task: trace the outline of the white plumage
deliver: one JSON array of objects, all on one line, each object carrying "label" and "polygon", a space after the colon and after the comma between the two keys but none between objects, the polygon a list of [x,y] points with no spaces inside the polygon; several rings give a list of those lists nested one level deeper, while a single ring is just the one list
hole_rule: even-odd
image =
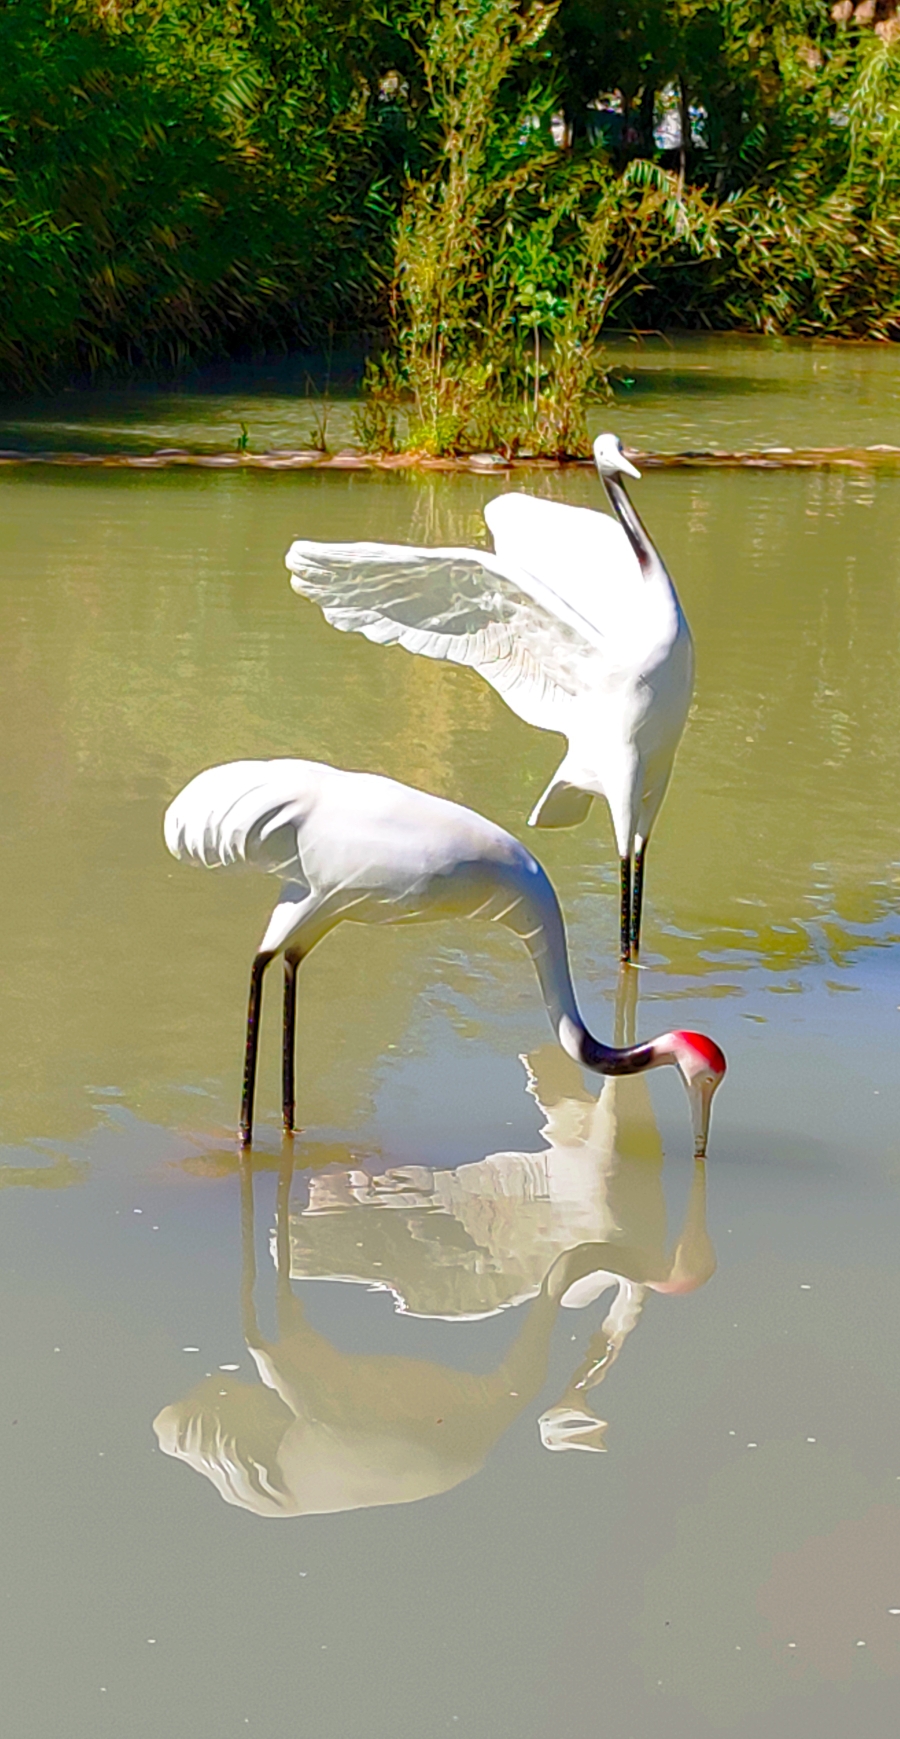
[{"label": "white plumage", "polygon": [[473,811],[377,775],[351,772],[302,759],[233,762],[203,771],[175,798],[164,818],[165,841],[173,856],[209,868],[252,867],[278,876],[281,892],[253,962],[240,1138],[250,1142],[263,973],[274,955],[285,950],[283,1111],[286,1131],[293,1129],[296,974],[301,960],[342,920],[378,924],[465,917],[500,922],[527,945],[538,975],[548,1013],[563,1049],[576,1060],[603,1074],[628,1074],[669,1063],[677,1065],[689,1089],[698,1152],[704,1152],[711,1100],[726,1065],[717,1047],[701,1035],[673,1033],[646,1044],[616,1049],[603,1045],[589,1033],[580,1014],[571,980],[563,921],[552,885],[530,852],[503,829]]},{"label": "white plumage", "polygon": [[639,476],[614,436],[604,435],[594,445],[596,463],[617,517],[510,493],[489,502],[484,512],[495,550],[421,548],[373,543],[334,544],[297,540],[286,554],[294,590],[318,604],[328,622],[341,630],[362,632],[369,640],[475,668],[524,721],[567,737],[568,751],[529,819],[534,826],[570,826],[585,819],[594,796],[606,797],[622,866],[622,955],[636,954],[639,940],[644,850],[666,790],[690,702],[693,679],[693,643],[672,582],[626,493],[620,475]]}]

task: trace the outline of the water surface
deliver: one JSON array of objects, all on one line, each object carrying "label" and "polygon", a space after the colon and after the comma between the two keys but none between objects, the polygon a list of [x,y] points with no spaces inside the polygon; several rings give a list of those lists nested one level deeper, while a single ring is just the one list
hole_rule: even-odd
[{"label": "water surface", "polygon": [[[553,1046],[527,956],[511,938],[477,926],[336,932],[301,971],[300,1120],[293,1169],[280,1163],[276,987],[265,1011],[255,1172],[240,1177],[234,1139],[248,965],[273,898],[267,882],[194,873],[167,858],[159,826],[166,801],[201,766],[234,757],[293,753],[386,772],[480,808],[518,833],[560,754],[558,741],[522,725],[474,675],[336,634],[290,592],[281,560],[293,536],[475,541],[496,479],[96,473],[4,474],[2,624],[4,1063],[0,1099],[3,1272],[4,1703],[15,1739],[174,1733],[410,1739],[443,1732],[520,1739],[558,1728],[585,1739],[607,1725],[636,1739],[720,1734],[876,1738],[891,1730],[900,1660],[898,1069],[900,920],[900,483],[876,474],[651,474],[639,486],[640,508],[674,571],[699,649],[694,711],[650,854],[639,1032],[694,1025],[713,1033],[730,1056],[706,1168],[693,1166],[684,1096],[670,1074],[618,1085],[580,1075]],[[585,1013],[603,1036],[616,1020],[616,865],[609,825],[599,810],[582,829],[529,836],[559,888]],[[723,392],[735,421],[777,401],[819,441],[832,437],[802,395],[744,385]],[[581,474],[534,485],[555,498],[597,504],[597,483]],[[898,382],[875,351],[883,395],[863,433],[895,439],[884,409]],[[658,399],[657,427],[696,415],[681,385]],[[860,403],[856,350],[834,400]]]},{"label": "water surface", "polygon": [[[893,347],[875,343],[833,343],[712,334],[611,334],[603,349],[610,382],[610,404],[590,406],[587,419],[593,436],[613,422],[627,444],[646,451],[721,450],[816,446],[849,447],[900,443],[900,376]],[[0,399],[0,449],[15,451],[149,452],[172,447],[202,452],[234,450],[243,443],[253,452],[326,446],[333,451],[354,444],[359,371],[347,358],[330,371],[324,360],[299,357],[205,370],[167,388],[124,387],[107,391],[69,390],[55,395]]]}]

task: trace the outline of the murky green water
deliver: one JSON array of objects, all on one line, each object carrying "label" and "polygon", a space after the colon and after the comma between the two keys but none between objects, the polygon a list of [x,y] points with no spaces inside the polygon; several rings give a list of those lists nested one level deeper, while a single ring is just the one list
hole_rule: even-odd
[{"label": "murky green water", "polygon": [[[900,443],[900,376],[894,351],[886,345],[815,343],[711,334],[651,335],[612,335],[605,348],[613,398],[612,407],[592,406],[588,420],[595,435],[613,420],[624,441],[648,451],[677,451],[699,446],[723,450],[777,446],[859,446]],[[207,371],[177,388],[154,390],[69,391],[28,401],[0,399],[0,450],[97,452],[117,449],[147,454],[161,447],[227,451],[245,440],[251,451],[318,446],[323,439],[333,451],[354,442],[352,382],[361,370],[344,361],[330,375],[321,357],[310,373],[302,359]]]},{"label": "murky green water", "polygon": [[[336,634],[290,592],[281,559],[292,536],[472,541],[496,479],[51,472],[0,477],[4,973],[0,1181],[5,1729],[19,1739],[171,1733],[329,1739],[537,1739],[538,1734],[840,1739],[893,1733],[900,1662],[900,1143],[900,547],[900,481],[868,474],[653,474],[638,487],[641,509],[675,573],[699,650],[695,708],[651,853],[638,1028],[705,1027],[730,1055],[706,1169],[692,1166],[683,1094],[667,1075],[606,1086],[582,1078],[553,1047],[525,951],[479,927],[338,931],[302,969],[299,1137],[293,1176],[280,1164],[277,996],[266,1007],[255,1177],[240,1179],[233,1141],[249,959],[272,901],[269,883],[198,875],[167,858],[159,824],[168,798],[202,765],[236,756],[296,753],[384,771],[472,804],[517,831],[558,758],[558,742],[521,725],[474,676]],[[530,837],[560,890],[585,1011],[604,1034],[614,1024],[616,893],[612,836],[602,817],[579,830]],[[722,418],[783,412],[753,439],[895,440],[899,363],[889,351],[828,351],[834,405],[858,403],[870,357],[868,422],[836,430],[801,386],[757,389],[760,347],[747,347],[745,374],[719,371]],[[654,425],[717,437],[722,425],[679,380],[655,388]],[[584,476],[540,479],[541,492],[596,504],[599,486]],[[570,1251],[589,1242],[609,1285],[600,1297]]]}]

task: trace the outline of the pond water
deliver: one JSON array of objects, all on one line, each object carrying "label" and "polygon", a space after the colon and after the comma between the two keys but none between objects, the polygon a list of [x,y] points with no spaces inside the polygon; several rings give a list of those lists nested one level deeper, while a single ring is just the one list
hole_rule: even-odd
[{"label": "pond water", "polygon": [[[593,435],[613,421],[624,442],[645,451],[673,452],[699,447],[722,450],[814,446],[850,447],[900,443],[900,374],[894,349],[888,345],[818,343],[712,334],[612,335],[604,347],[613,403],[591,407],[587,418]],[[355,382],[361,373],[358,359],[344,356],[329,370],[322,358],[289,358],[239,367],[211,368],[170,389],[73,390],[30,400],[0,399],[0,451],[148,452],[172,446],[198,451],[234,450],[244,440],[252,452],[317,446],[324,438],[332,451],[354,443]]]},{"label": "pond water", "polygon": [[[234,1141],[249,963],[273,899],[271,883],[195,873],[166,856],[160,818],[173,793],[202,766],[235,757],[294,754],[383,771],[479,808],[517,833],[559,757],[559,741],[523,725],[473,674],[335,633],[289,589],[282,556],[293,537],[473,542],[498,479],[321,474],[89,473],[61,469],[0,475],[4,974],[0,1117],[4,1706],[14,1739],[308,1734],[318,1739],[531,1739],[538,1734],[832,1739],[892,1732],[900,1664],[900,1077],[900,480],[879,473],[652,473],[634,490],[674,574],[698,645],[695,706],[650,854],[637,1029],[706,1029],[729,1054],[706,1167],[693,1165],[684,1096],[669,1072],[617,1085],[582,1076],[554,1047],[525,950],[479,925],[336,931],[300,973],[300,1134],[288,1163],[279,1143],[278,994],[264,1006],[257,1148],[242,1177]],[[830,405],[858,416],[851,438],[894,441],[900,363],[890,351],[792,351],[793,386],[759,387],[774,351],[729,344],[712,401],[684,389],[685,366],[616,422],[703,438],[850,439],[824,415],[814,364],[828,355]],[[559,889],[584,1011],[602,1035],[616,1020],[617,862],[600,809],[583,828],[528,836]],[[595,478],[540,476],[537,493],[600,506]],[[568,1254],[588,1242],[603,1248],[593,1265]]]}]

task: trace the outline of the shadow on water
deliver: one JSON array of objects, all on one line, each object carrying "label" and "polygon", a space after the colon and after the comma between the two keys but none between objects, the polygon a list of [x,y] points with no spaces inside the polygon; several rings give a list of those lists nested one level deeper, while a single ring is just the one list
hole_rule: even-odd
[{"label": "shadow on water", "polygon": [[609,383],[615,396],[615,409],[637,398],[659,398],[668,400],[671,395],[700,398],[718,396],[729,398],[751,397],[759,394],[790,393],[794,385],[789,379],[760,375],[736,376],[730,373],[720,372],[709,366],[692,370],[658,367],[643,370],[637,363],[632,369],[619,364],[610,372]]},{"label": "shadow on water", "polygon": [[[874,343],[840,347],[811,341],[683,332],[657,336],[611,333],[603,346],[615,403],[591,406],[588,421],[595,435],[615,416],[623,439],[647,450],[718,447],[861,445],[892,439],[900,400],[891,347]],[[150,453],[158,448],[234,451],[244,429],[249,451],[315,445],[324,403],[327,399],[327,444],[333,451],[353,442],[353,410],[359,399],[364,359],[363,346],[346,346],[327,352],[305,352],[244,362],[218,363],[168,379],[112,385],[82,382],[61,393],[0,398],[0,450],[26,453],[66,451]]]},{"label": "shadow on water", "polygon": [[328,440],[332,448],[351,438],[352,406],[357,402],[364,363],[363,347],[344,347],[329,355],[323,351],[293,353],[258,361],[219,363],[150,381],[110,384],[82,382],[60,392],[22,396],[0,395],[0,450],[26,453],[75,451],[90,453],[129,451],[145,454],[161,447],[185,445],[194,448],[235,449],[243,421],[252,451],[278,443],[302,448],[312,443],[316,415],[328,401]]}]

